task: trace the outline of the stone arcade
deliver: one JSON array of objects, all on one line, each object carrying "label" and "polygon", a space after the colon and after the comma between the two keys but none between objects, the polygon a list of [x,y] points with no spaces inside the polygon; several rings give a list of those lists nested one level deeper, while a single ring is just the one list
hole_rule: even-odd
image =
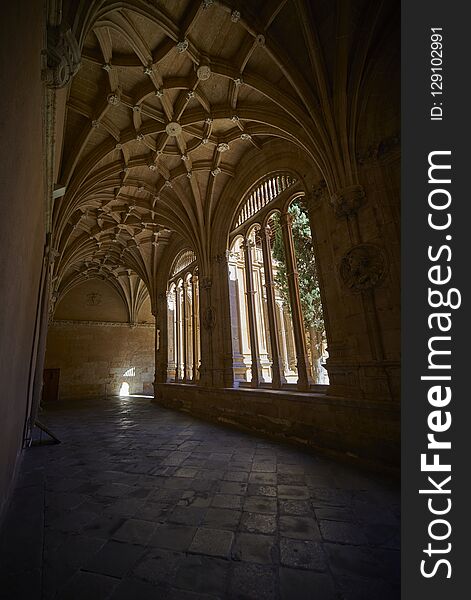
[{"label": "stone arcade", "polygon": [[[239,490],[265,483],[267,496],[296,481],[313,451],[373,463],[392,469],[399,467],[399,390],[400,390],[399,3],[389,0],[17,0],[5,3],[1,29],[2,112],[1,272],[4,282],[0,312],[0,510],[3,513],[17,480],[22,457],[26,465],[40,405],[67,438],[55,450],[74,468],[63,414],[55,413],[66,402],[75,417],[71,426],[81,440],[90,419],[90,431],[113,443],[98,413],[136,418],[134,442],[126,422],[119,425],[132,448],[140,447],[137,432],[155,425],[154,464],[141,477],[156,475],[155,485],[179,467],[196,483],[205,452],[235,464],[243,472],[244,439],[250,448],[245,457],[255,471],[229,480],[233,502],[218,509],[239,511]],[[280,448],[279,442],[291,442],[296,461],[264,470],[257,458]],[[386,588],[373,584],[364,595],[347,595],[348,586],[340,574],[333,595],[324,598],[388,598]],[[347,513],[345,494],[341,502],[321,501],[317,506],[328,524],[329,514]],[[338,474],[330,480],[310,474],[310,486],[327,489],[347,466],[325,466]],[[312,489],[304,481],[302,495],[282,496],[278,502],[308,502]],[[125,464],[104,467],[107,473],[123,470],[113,485],[128,485]],[[239,537],[225,553],[215,555],[243,560]],[[197,435],[212,436],[236,449],[217,449]],[[106,461],[97,450],[96,464],[117,460],[110,449]],[[116,400],[120,392],[142,396],[133,400]],[[45,479],[56,458],[44,458]],[[271,513],[264,503],[247,514]],[[178,443],[165,430],[177,427]]]}]

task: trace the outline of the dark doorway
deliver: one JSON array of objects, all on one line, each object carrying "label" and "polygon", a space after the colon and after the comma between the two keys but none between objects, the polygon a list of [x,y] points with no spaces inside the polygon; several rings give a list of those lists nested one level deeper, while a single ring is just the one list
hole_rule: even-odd
[{"label": "dark doorway", "polygon": [[43,376],[42,404],[49,404],[58,400],[59,381],[60,373],[60,369],[44,369]]}]

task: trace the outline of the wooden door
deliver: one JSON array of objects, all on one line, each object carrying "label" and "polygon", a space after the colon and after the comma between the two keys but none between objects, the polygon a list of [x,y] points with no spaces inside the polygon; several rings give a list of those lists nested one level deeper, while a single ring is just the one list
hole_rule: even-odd
[{"label": "wooden door", "polygon": [[58,400],[59,381],[60,373],[60,369],[44,369],[43,378],[42,403],[50,403],[54,402]]}]

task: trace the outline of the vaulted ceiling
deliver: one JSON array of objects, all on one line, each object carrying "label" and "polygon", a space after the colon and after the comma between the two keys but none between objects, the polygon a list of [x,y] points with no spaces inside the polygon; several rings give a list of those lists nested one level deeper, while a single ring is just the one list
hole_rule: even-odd
[{"label": "vaulted ceiling", "polygon": [[[348,157],[355,153],[354,144],[360,93],[370,66],[367,59],[383,35],[390,11],[389,3],[361,1],[336,3],[329,0],[270,0],[232,4],[207,0],[171,0],[114,2],[102,0],[90,3],[86,17],[76,11],[76,34],[82,46],[82,64],[69,90],[59,181],[67,191],[54,207],[53,242],[57,258],[55,265],[55,294],[59,296],[86,277],[104,277],[121,287],[132,285],[118,280],[129,276],[128,270],[138,274],[151,292],[164,249],[177,236],[196,252],[200,260],[207,258],[211,228],[225,187],[239,168],[241,161],[264,152],[276,137],[302,149],[318,167],[330,185],[342,186],[356,175]],[[344,141],[347,132],[353,133],[349,142]]]}]

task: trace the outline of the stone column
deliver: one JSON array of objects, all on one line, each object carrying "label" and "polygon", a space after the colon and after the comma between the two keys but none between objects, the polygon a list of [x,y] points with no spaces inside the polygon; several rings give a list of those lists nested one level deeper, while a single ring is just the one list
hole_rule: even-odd
[{"label": "stone column", "polygon": [[303,318],[300,299],[299,284],[299,277],[296,264],[294,245],[291,226],[291,217],[288,212],[283,212],[281,218],[282,232],[290,300],[293,328],[296,350],[298,378],[298,389],[305,390],[313,383],[312,381],[306,347],[305,333],[303,323]]},{"label": "stone column", "polygon": [[280,368],[281,374],[286,381],[286,372],[288,369],[289,360],[288,357],[287,342],[286,337],[286,331],[282,301],[276,301],[277,316],[276,321],[279,333],[279,339],[281,343]]},{"label": "stone column", "polygon": [[174,310],[175,314],[175,337],[174,341],[175,357],[175,382],[179,381],[180,375],[180,346],[181,342],[180,337],[180,294],[178,285],[176,285],[175,290],[175,306]]},{"label": "stone column", "polygon": [[188,316],[188,300],[187,291],[188,285],[186,280],[184,279],[182,283],[182,343],[183,381],[187,383],[188,377],[188,346],[187,348],[188,338],[187,322]]},{"label": "stone column", "polygon": [[213,386],[213,331],[215,324],[215,309],[212,304],[212,289],[213,283],[210,277],[201,274],[199,281],[200,286],[199,305],[199,310],[201,326],[200,333],[201,337],[200,350],[201,354],[200,375],[199,379],[202,386],[209,387]]},{"label": "stone column", "polygon": [[280,351],[277,327],[276,322],[276,312],[275,289],[269,234],[269,230],[267,227],[260,230],[259,234],[261,238],[264,266],[266,292],[267,294],[267,308],[270,337],[272,365],[272,384],[274,388],[280,388],[282,383],[287,382],[281,369],[280,356]]},{"label": "stone column", "polygon": [[192,366],[192,381],[196,382],[198,379],[199,368],[198,359],[199,344],[198,339],[198,309],[199,311],[198,302],[198,275],[193,275],[191,279],[192,293],[192,357],[193,361]]},{"label": "stone column", "polygon": [[251,357],[252,363],[251,368],[252,378],[251,383],[252,387],[258,387],[259,383],[263,382],[263,375],[261,369],[259,354],[259,344],[258,339],[256,317],[254,295],[253,271],[252,250],[254,244],[247,238],[243,245],[245,261],[246,289],[249,326],[250,343],[251,347]]}]

